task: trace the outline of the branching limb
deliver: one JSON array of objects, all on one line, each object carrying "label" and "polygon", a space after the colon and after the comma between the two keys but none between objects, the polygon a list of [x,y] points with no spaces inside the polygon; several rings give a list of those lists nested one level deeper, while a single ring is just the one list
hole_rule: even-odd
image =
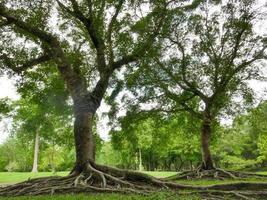
[{"label": "branching limb", "polygon": [[109,63],[113,63],[114,61],[114,55],[112,42],[112,38],[113,28],[115,23],[117,19],[117,17],[120,11],[125,0],[119,0],[118,4],[116,6],[115,12],[111,19],[109,24],[108,25],[107,35],[107,39],[109,54]]},{"label": "branching limb", "polygon": [[38,57],[27,61],[23,64],[19,65],[21,66],[16,66],[14,62],[13,62],[11,58],[9,58],[6,54],[2,54],[1,56],[0,54],[0,60],[2,59],[5,65],[10,69],[17,73],[20,73],[27,70],[28,69],[39,64],[46,62],[52,59],[51,55],[45,54]]},{"label": "branching limb", "polygon": [[10,14],[11,12],[2,4],[0,4],[0,16],[1,16],[6,19],[9,23],[15,24],[17,27],[22,29],[33,35],[43,41],[43,42],[50,43],[54,40],[53,36],[50,34],[26,23],[21,20]]},{"label": "branching limb", "polygon": [[93,18],[91,17],[89,18],[87,17],[82,13],[76,0],[69,0],[72,4],[72,10],[67,7],[58,0],[57,1],[60,7],[72,16],[77,20],[82,23],[84,27],[85,27],[94,46],[97,52],[97,64],[98,70],[101,74],[102,73],[106,71],[105,53],[104,54],[105,48],[105,44],[103,39],[97,32],[96,26],[94,25]]}]

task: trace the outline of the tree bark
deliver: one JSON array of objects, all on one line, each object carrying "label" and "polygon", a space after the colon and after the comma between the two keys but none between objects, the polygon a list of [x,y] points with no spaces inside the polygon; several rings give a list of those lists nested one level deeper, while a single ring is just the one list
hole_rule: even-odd
[{"label": "tree bark", "polygon": [[214,169],[214,167],[210,150],[209,145],[211,133],[211,120],[207,119],[204,119],[203,121],[201,133],[201,138],[202,156],[202,163],[201,168],[204,170],[209,170]]},{"label": "tree bark", "polygon": [[77,172],[78,173],[82,172],[84,168],[86,163],[90,160],[95,160],[95,146],[92,128],[93,122],[94,113],[93,113],[86,111],[81,110],[75,112],[74,133],[75,142],[76,154],[76,163],[75,167],[73,171]]},{"label": "tree bark", "polygon": [[33,163],[32,172],[34,173],[38,172],[38,163],[39,147],[39,142],[40,140],[39,135],[39,131],[37,128],[36,132],[35,139],[34,156]]}]

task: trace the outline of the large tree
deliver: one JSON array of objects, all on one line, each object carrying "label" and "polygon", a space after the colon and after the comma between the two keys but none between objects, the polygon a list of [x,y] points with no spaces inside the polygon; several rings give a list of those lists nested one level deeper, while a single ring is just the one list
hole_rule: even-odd
[{"label": "large tree", "polygon": [[[138,103],[151,102],[151,106],[153,111],[172,113],[182,110],[189,112],[193,116],[202,121],[201,131],[202,163],[199,169],[204,170],[209,170],[214,169],[214,166],[210,149],[210,139],[212,135],[212,130],[216,122],[222,117],[227,117],[227,114],[236,112],[235,106],[241,105],[240,100],[244,97],[245,102],[250,102],[253,98],[252,90],[248,87],[248,80],[260,77],[260,68],[263,67],[262,62],[266,57],[266,38],[257,33],[254,26],[260,19],[261,14],[254,10],[255,1],[246,1],[238,2],[228,1],[220,3],[215,6],[209,3],[203,3],[196,12],[178,18],[174,18],[170,33],[165,41],[165,45],[162,49],[160,56],[148,59],[143,62],[143,67],[136,70],[128,77],[128,85],[134,92],[136,96],[139,94],[139,99]],[[238,104],[234,104],[235,100],[239,100]]]}]

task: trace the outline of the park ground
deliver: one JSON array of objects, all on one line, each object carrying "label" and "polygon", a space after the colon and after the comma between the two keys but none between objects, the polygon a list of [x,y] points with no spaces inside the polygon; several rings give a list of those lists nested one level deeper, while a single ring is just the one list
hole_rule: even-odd
[{"label": "park ground", "polygon": [[[149,196],[131,195],[113,194],[90,194],[68,195],[63,195],[43,196],[31,197],[27,196],[21,197],[0,197],[0,200],[162,200],[167,199],[172,200],[176,199],[183,200],[197,200],[204,199],[194,194],[187,194],[188,191],[183,191],[182,193],[160,192],[153,194]],[[58,176],[64,176],[68,174],[68,172],[58,172],[54,174],[50,172],[41,172],[37,173],[23,172],[0,172],[0,186],[18,183],[26,180],[41,177],[57,175]],[[208,185],[228,183],[243,182],[241,181],[252,182],[257,182],[262,181],[255,178],[251,179],[243,180],[181,180],[176,182],[189,185]],[[162,178],[170,176],[175,174],[177,172],[144,172],[149,174],[158,178]],[[267,175],[267,172],[259,172],[257,173]]]}]

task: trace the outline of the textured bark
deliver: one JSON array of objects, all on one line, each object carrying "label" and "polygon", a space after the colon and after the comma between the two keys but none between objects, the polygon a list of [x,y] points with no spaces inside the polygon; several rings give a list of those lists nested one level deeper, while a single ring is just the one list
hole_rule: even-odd
[{"label": "textured bark", "polygon": [[93,119],[94,114],[89,112],[83,111],[76,111],[75,115],[74,130],[75,143],[76,153],[76,163],[75,168],[74,170],[79,173],[83,171],[86,163],[90,160],[94,160],[95,158],[95,146],[92,129]]},{"label": "textured bark", "polygon": [[201,138],[202,156],[202,162],[201,169],[205,170],[209,170],[214,169],[214,167],[210,150],[209,145],[210,147],[209,141],[210,143],[211,131],[211,125],[210,120],[205,119],[203,122],[201,133]]},{"label": "textured bark", "polygon": [[33,163],[32,172],[36,173],[37,171],[38,173],[38,163],[39,147],[39,142],[40,140],[39,135],[39,131],[37,128],[36,132],[35,139],[34,156]]}]

